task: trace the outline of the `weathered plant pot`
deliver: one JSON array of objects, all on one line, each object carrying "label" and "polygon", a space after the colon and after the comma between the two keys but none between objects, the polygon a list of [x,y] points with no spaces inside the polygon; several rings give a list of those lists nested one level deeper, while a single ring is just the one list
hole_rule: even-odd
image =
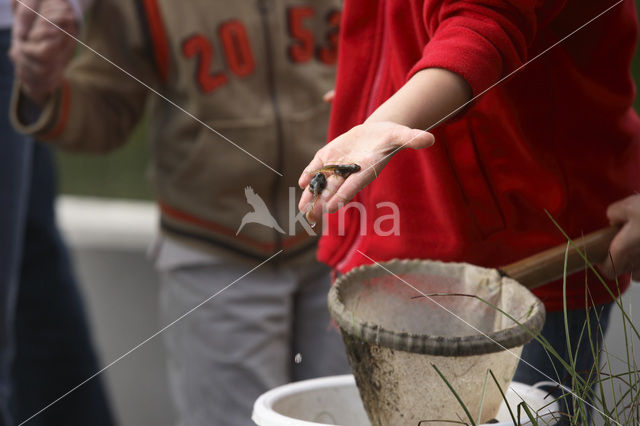
[{"label": "weathered plant pot", "polygon": [[338,279],[329,294],[329,309],[332,317],[341,329],[351,367],[365,408],[373,426],[406,425],[431,425],[446,421],[468,421],[467,415],[445,382],[438,374],[434,366],[440,371],[464,403],[475,421],[482,423],[494,417],[502,401],[501,393],[488,372],[492,372],[502,389],[506,390],[513,377],[523,345],[532,339],[543,327],[545,312],[542,303],[528,290],[511,279],[503,277],[495,270],[457,263],[447,263],[423,260],[394,260],[377,266],[364,266],[353,270]]}]

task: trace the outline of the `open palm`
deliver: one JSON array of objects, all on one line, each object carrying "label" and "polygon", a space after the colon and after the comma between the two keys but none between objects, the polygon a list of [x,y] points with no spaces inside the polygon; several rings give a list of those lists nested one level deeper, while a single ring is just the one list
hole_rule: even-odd
[{"label": "open palm", "polygon": [[361,190],[374,180],[397,151],[407,148],[420,149],[434,145],[434,136],[422,130],[414,129],[391,122],[373,122],[357,126],[333,140],[319,150],[301,175],[298,183],[301,188],[306,189],[315,171],[329,165],[346,164],[358,164],[362,169],[358,172],[352,174],[345,178],[335,174],[328,175],[326,188],[317,198],[314,203],[314,194],[305,189],[298,206],[300,210],[306,212],[307,219],[312,223],[317,223],[323,211],[334,212],[343,204],[349,201]]}]

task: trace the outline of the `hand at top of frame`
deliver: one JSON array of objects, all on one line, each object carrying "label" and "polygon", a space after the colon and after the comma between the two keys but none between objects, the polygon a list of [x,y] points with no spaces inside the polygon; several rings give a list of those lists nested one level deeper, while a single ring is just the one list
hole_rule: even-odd
[{"label": "hand at top of frame", "polygon": [[612,278],[620,274],[630,272],[633,279],[640,280],[640,194],[635,194],[610,205],[607,210],[607,216],[612,224],[618,224],[623,226],[614,238],[609,249],[611,257],[600,265],[600,269],[607,278]]},{"label": "hand at top of frame", "polygon": [[[15,73],[21,83],[24,93],[36,103],[40,105],[44,104],[50,95],[61,85],[65,68],[73,55],[76,43],[69,35],[65,34],[61,29],[74,36],[78,36],[79,26],[77,14],[68,0],[14,0],[15,23],[13,30],[10,55],[15,67]],[[33,10],[46,18],[39,17]]]},{"label": "hand at top of frame", "polygon": [[[330,142],[318,151],[299,179],[298,185],[305,190],[299,202],[298,208],[306,213],[307,220],[313,224],[320,220],[323,211],[334,212],[344,203],[348,202],[361,190],[374,180],[396,152],[405,148],[421,149],[433,145],[434,137],[431,133],[390,122],[370,122],[355,127]],[[325,176],[316,176],[321,173]]]}]

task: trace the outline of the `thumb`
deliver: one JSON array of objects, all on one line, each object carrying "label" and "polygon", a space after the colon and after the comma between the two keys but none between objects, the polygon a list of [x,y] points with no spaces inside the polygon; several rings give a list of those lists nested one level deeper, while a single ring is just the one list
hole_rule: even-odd
[{"label": "thumb", "polygon": [[631,217],[637,217],[640,210],[640,195],[635,194],[613,203],[608,206],[606,213],[607,217],[612,224],[618,224],[625,223],[633,219]]},{"label": "thumb", "polygon": [[38,11],[42,0],[14,0],[14,21],[13,26],[14,36],[21,40],[25,40],[37,16],[36,12]]},{"label": "thumb", "polygon": [[637,243],[640,241],[640,231],[627,224],[621,228],[612,241],[609,250],[609,255],[600,266],[600,270],[604,274],[606,278],[613,279],[616,275],[630,272],[635,272],[639,268],[638,259],[640,259],[640,244]]},{"label": "thumb", "polygon": [[335,91],[336,90],[332,89],[328,91],[323,95],[323,101],[327,103],[332,103],[335,96]]},{"label": "thumb", "polygon": [[435,137],[430,133],[424,130],[407,128],[401,138],[403,141],[401,146],[404,148],[421,149],[426,148],[432,146],[435,142]]},{"label": "thumb", "polygon": [[20,49],[19,44],[20,42],[14,37],[11,42],[10,48],[8,54],[9,57],[14,66],[14,68],[17,64],[20,56],[19,53]]}]

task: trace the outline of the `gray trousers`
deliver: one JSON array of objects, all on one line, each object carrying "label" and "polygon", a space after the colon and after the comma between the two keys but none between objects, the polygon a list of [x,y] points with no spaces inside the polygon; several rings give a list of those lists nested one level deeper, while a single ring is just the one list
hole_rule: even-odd
[{"label": "gray trousers", "polygon": [[[326,301],[330,283],[328,268],[320,264],[309,254],[280,265],[266,264],[233,285],[168,329],[164,334],[168,355],[168,368],[172,395],[176,404],[180,426],[229,425],[254,425],[250,419],[253,403],[260,394],[274,387],[293,381],[323,376],[348,373],[349,369],[339,331],[330,322]],[[225,287],[250,270],[257,263],[225,263],[183,267],[161,273],[160,309],[163,323],[167,324]]]}]

